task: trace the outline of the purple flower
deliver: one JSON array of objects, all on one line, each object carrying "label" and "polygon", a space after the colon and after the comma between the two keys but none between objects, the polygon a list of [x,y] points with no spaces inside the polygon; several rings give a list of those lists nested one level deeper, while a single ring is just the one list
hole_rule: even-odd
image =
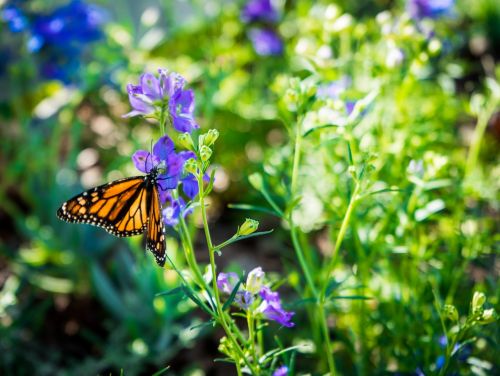
[{"label": "purple flower", "polygon": [[287,376],[288,372],[288,367],[286,366],[282,366],[280,367],[274,371],[272,376]]},{"label": "purple flower", "polygon": [[248,309],[255,299],[253,294],[250,292],[246,290],[241,290],[243,291],[238,291],[235,297],[235,302],[240,308],[244,309]]},{"label": "purple flower", "polygon": [[167,136],[163,136],[154,145],[152,154],[144,150],[138,150],[133,154],[132,159],[135,166],[138,170],[144,173],[150,173],[152,169],[160,165],[165,169],[165,172],[159,173],[157,177],[157,183],[162,204],[167,200],[167,190],[176,188],[180,180],[184,163],[184,159],[179,154],[175,153],[174,144],[172,140]]},{"label": "purple flower", "polygon": [[408,0],[407,4],[407,8],[410,15],[415,19],[421,19],[426,17],[435,19],[450,14],[453,8],[455,0]]},{"label": "purple flower", "polygon": [[226,294],[231,294],[231,293],[235,287],[239,280],[238,276],[237,274],[233,272],[228,272],[230,273],[219,273],[218,277],[217,278],[217,286],[219,290]]},{"label": "purple flower", "polygon": [[243,8],[241,14],[241,20],[246,23],[261,21],[266,22],[275,22],[278,20],[279,16],[276,10],[272,5],[270,0],[249,0]]},{"label": "purple flower", "polygon": [[288,312],[283,309],[281,305],[281,301],[278,292],[273,292],[268,286],[263,286],[259,294],[263,300],[260,309],[268,319],[275,321],[286,327],[293,327],[295,324],[291,320],[295,312]]},{"label": "purple flower", "polygon": [[274,30],[270,29],[252,28],[248,34],[251,41],[254,49],[257,54],[261,56],[281,55],[283,52],[283,43],[280,37],[276,34]]},{"label": "purple flower", "polygon": [[172,227],[178,225],[180,214],[184,217],[193,212],[192,208],[186,210],[186,205],[184,200],[180,197],[176,200],[172,197],[169,191],[166,191],[166,197],[161,201],[168,205],[162,210],[163,220],[166,225]]},{"label": "purple flower", "polygon": [[185,81],[183,77],[174,72],[169,72],[164,69],[159,69],[159,78],[150,73],[146,73],[142,74],[139,80],[139,85],[128,84],[127,89],[129,96],[129,100],[133,110],[123,117],[131,117],[141,115],[154,115],[163,108],[163,104],[168,104],[168,113],[169,121],[178,132],[190,132],[194,129],[199,127],[194,118],[194,94],[192,90],[184,90]]}]

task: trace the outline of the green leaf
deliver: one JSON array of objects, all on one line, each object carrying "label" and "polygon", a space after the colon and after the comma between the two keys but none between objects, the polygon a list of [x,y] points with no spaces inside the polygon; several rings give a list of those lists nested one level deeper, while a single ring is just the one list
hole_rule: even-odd
[{"label": "green leaf", "polygon": [[223,311],[227,309],[233,302],[235,298],[240,286],[243,281],[243,275],[233,289],[228,299],[224,304],[222,308]]},{"label": "green leaf", "polygon": [[185,293],[184,288],[184,286],[179,286],[175,288],[167,291],[166,291],[155,294],[155,296],[168,296],[175,295],[181,293]]},{"label": "green leaf", "polygon": [[208,185],[206,189],[204,194],[206,195],[210,194],[213,188],[215,172],[217,172],[216,171],[215,167],[211,172],[210,176],[210,180]]},{"label": "green leaf", "polygon": [[212,319],[209,320],[200,324],[195,325],[190,327],[189,329],[192,330],[202,328],[210,325],[213,326],[214,326],[215,321]]},{"label": "green leaf", "polygon": [[388,192],[401,192],[402,190],[398,188],[386,188],[384,189],[378,190],[376,191],[370,192],[366,195],[375,195]]},{"label": "green leaf", "polygon": [[339,299],[358,300],[370,300],[374,298],[370,297],[369,297],[357,295],[352,295],[354,296],[335,296],[329,297],[329,299],[334,300]]},{"label": "green leaf", "polygon": [[306,137],[313,133],[313,132],[324,129],[331,128],[341,127],[340,125],[334,124],[325,124],[327,125],[322,125],[315,127],[311,128],[305,132],[303,133],[303,137]]},{"label": "green leaf", "polygon": [[239,210],[248,210],[266,213],[266,214],[270,214],[281,218],[280,214],[273,210],[265,207],[258,206],[247,204],[228,204],[228,208]]},{"label": "green leaf", "polygon": [[271,230],[259,232],[256,232],[248,235],[235,237],[230,239],[223,243],[217,246],[214,246],[214,249],[218,250],[238,241],[258,236],[266,235],[271,233],[275,230],[272,229]]},{"label": "green leaf", "polygon": [[352,166],[354,165],[352,153],[351,147],[349,142],[347,142],[347,149],[349,165]]},{"label": "green leaf", "polygon": [[165,373],[170,367],[171,366],[166,366],[166,367],[158,371],[151,376],[159,376]]}]

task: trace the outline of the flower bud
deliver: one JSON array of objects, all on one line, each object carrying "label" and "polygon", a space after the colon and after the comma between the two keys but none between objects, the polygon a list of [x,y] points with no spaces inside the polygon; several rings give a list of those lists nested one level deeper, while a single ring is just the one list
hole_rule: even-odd
[{"label": "flower bud", "polygon": [[487,309],[483,312],[481,317],[480,318],[480,324],[487,324],[495,321],[496,319],[496,314],[494,309],[492,307],[491,309]]},{"label": "flower bud", "polygon": [[205,162],[209,160],[212,154],[212,152],[211,148],[205,145],[204,145],[200,147],[200,156],[202,161]]},{"label": "flower bud", "polygon": [[444,305],[443,309],[443,313],[445,314],[447,318],[453,321],[458,321],[458,312],[456,308],[452,305]]},{"label": "flower bud", "polygon": [[194,144],[190,134],[187,132],[180,134],[178,137],[179,144],[185,148],[189,150],[193,150],[194,148]]},{"label": "flower bud", "polygon": [[189,159],[184,163],[184,170],[188,173],[196,174],[197,172],[197,161],[193,158]]},{"label": "flower bud", "polygon": [[256,231],[258,228],[259,222],[255,220],[247,218],[243,224],[239,227],[237,232],[237,236],[244,236],[249,235]]},{"label": "flower bud", "polygon": [[248,178],[249,181],[253,188],[260,191],[263,187],[263,179],[261,174],[257,173],[252,173]]},{"label": "flower bud", "polygon": [[479,292],[475,291],[472,300],[472,312],[473,314],[480,311],[481,310],[483,305],[485,302],[486,298],[484,294],[484,293]]},{"label": "flower bud", "polygon": [[202,145],[203,144],[209,146],[213,145],[218,138],[219,136],[219,132],[215,129],[210,129],[204,136]]},{"label": "flower bud", "polygon": [[263,284],[265,273],[263,272],[261,267],[257,267],[250,271],[247,277],[245,289],[249,292],[253,294],[257,294],[261,289]]}]

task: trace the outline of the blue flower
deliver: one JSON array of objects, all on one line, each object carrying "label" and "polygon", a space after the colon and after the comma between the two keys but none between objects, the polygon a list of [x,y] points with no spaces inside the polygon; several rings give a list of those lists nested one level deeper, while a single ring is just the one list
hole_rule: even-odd
[{"label": "blue flower", "polygon": [[273,372],[272,376],[287,376],[288,374],[288,367],[286,366],[281,366]]},{"label": "blue flower", "polygon": [[29,23],[26,17],[20,9],[13,5],[6,5],[0,12],[0,17],[3,21],[7,22],[9,29],[13,32],[20,32],[26,29]]},{"label": "blue flower", "polygon": [[57,79],[67,84],[75,81],[82,66],[82,58],[86,45],[103,37],[102,28],[108,17],[106,13],[99,7],[88,4],[80,0],[74,0],[45,14],[26,12],[13,1],[1,11],[0,16],[6,22],[12,32],[26,32],[27,50],[38,55],[38,65],[41,76],[50,79]]},{"label": "blue flower", "polygon": [[257,54],[263,56],[281,55],[283,52],[283,43],[281,39],[278,34],[276,34],[274,30],[270,29],[252,28],[248,34],[251,41],[254,49]]},{"label": "blue flower", "polygon": [[414,19],[431,18],[435,19],[450,14],[453,8],[455,0],[408,0],[407,4],[407,8],[409,13]]},{"label": "blue flower", "polygon": [[270,0],[250,0],[244,6],[241,13],[241,17],[242,21],[247,23],[260,21],[265,22],[275,22],[278,20],[279,16],[276,10],[273,6]]},{"label": "blue flower", "polygon": [[273,292],[268,286],[263,286],[259,294],[263,300],[261,305],[260,310],[268,319],[275,321],[286,327],[293,327],[295,324],[291,320],[295,312],[288,312],[283,309],[281,305],[281,300],[279,296],[278,292]]},{"label": "blue flower", "polygon": [[194,129],[199,127],[194,118],[194,94],[192,90],[184,90],[185,81],[183,77],[174,72],[169,72],[164,69],[159,69],[159,78],[150,73],[145,73],[140,76],[139,85],[128,84],[127,88],[130,103],[132,107],[132,111],[123,116],[130,117],[141,115],[150,116],[158,116],[166,104],[168,111],[169,121],[178,132],[190,132]]}]

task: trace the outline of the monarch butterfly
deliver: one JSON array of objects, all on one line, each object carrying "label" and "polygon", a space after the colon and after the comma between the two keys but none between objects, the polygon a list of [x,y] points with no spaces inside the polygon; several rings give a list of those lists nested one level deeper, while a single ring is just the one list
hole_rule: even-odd
[{"label": "monarch butterfly", "polygon": [[159,171],[158,167],[153,167],[146,176],[138,176],[121,179],[93,188],[78,195],[65,202],[57,211],[58,218],[65,221],[75,223],[85,223],[100,227],[112,234],[119,237],[128,237],[146,232],[146,248],[154,254],[157,264],[164,267],[166,256],[166,248],[159,193],[157,185]]}]

